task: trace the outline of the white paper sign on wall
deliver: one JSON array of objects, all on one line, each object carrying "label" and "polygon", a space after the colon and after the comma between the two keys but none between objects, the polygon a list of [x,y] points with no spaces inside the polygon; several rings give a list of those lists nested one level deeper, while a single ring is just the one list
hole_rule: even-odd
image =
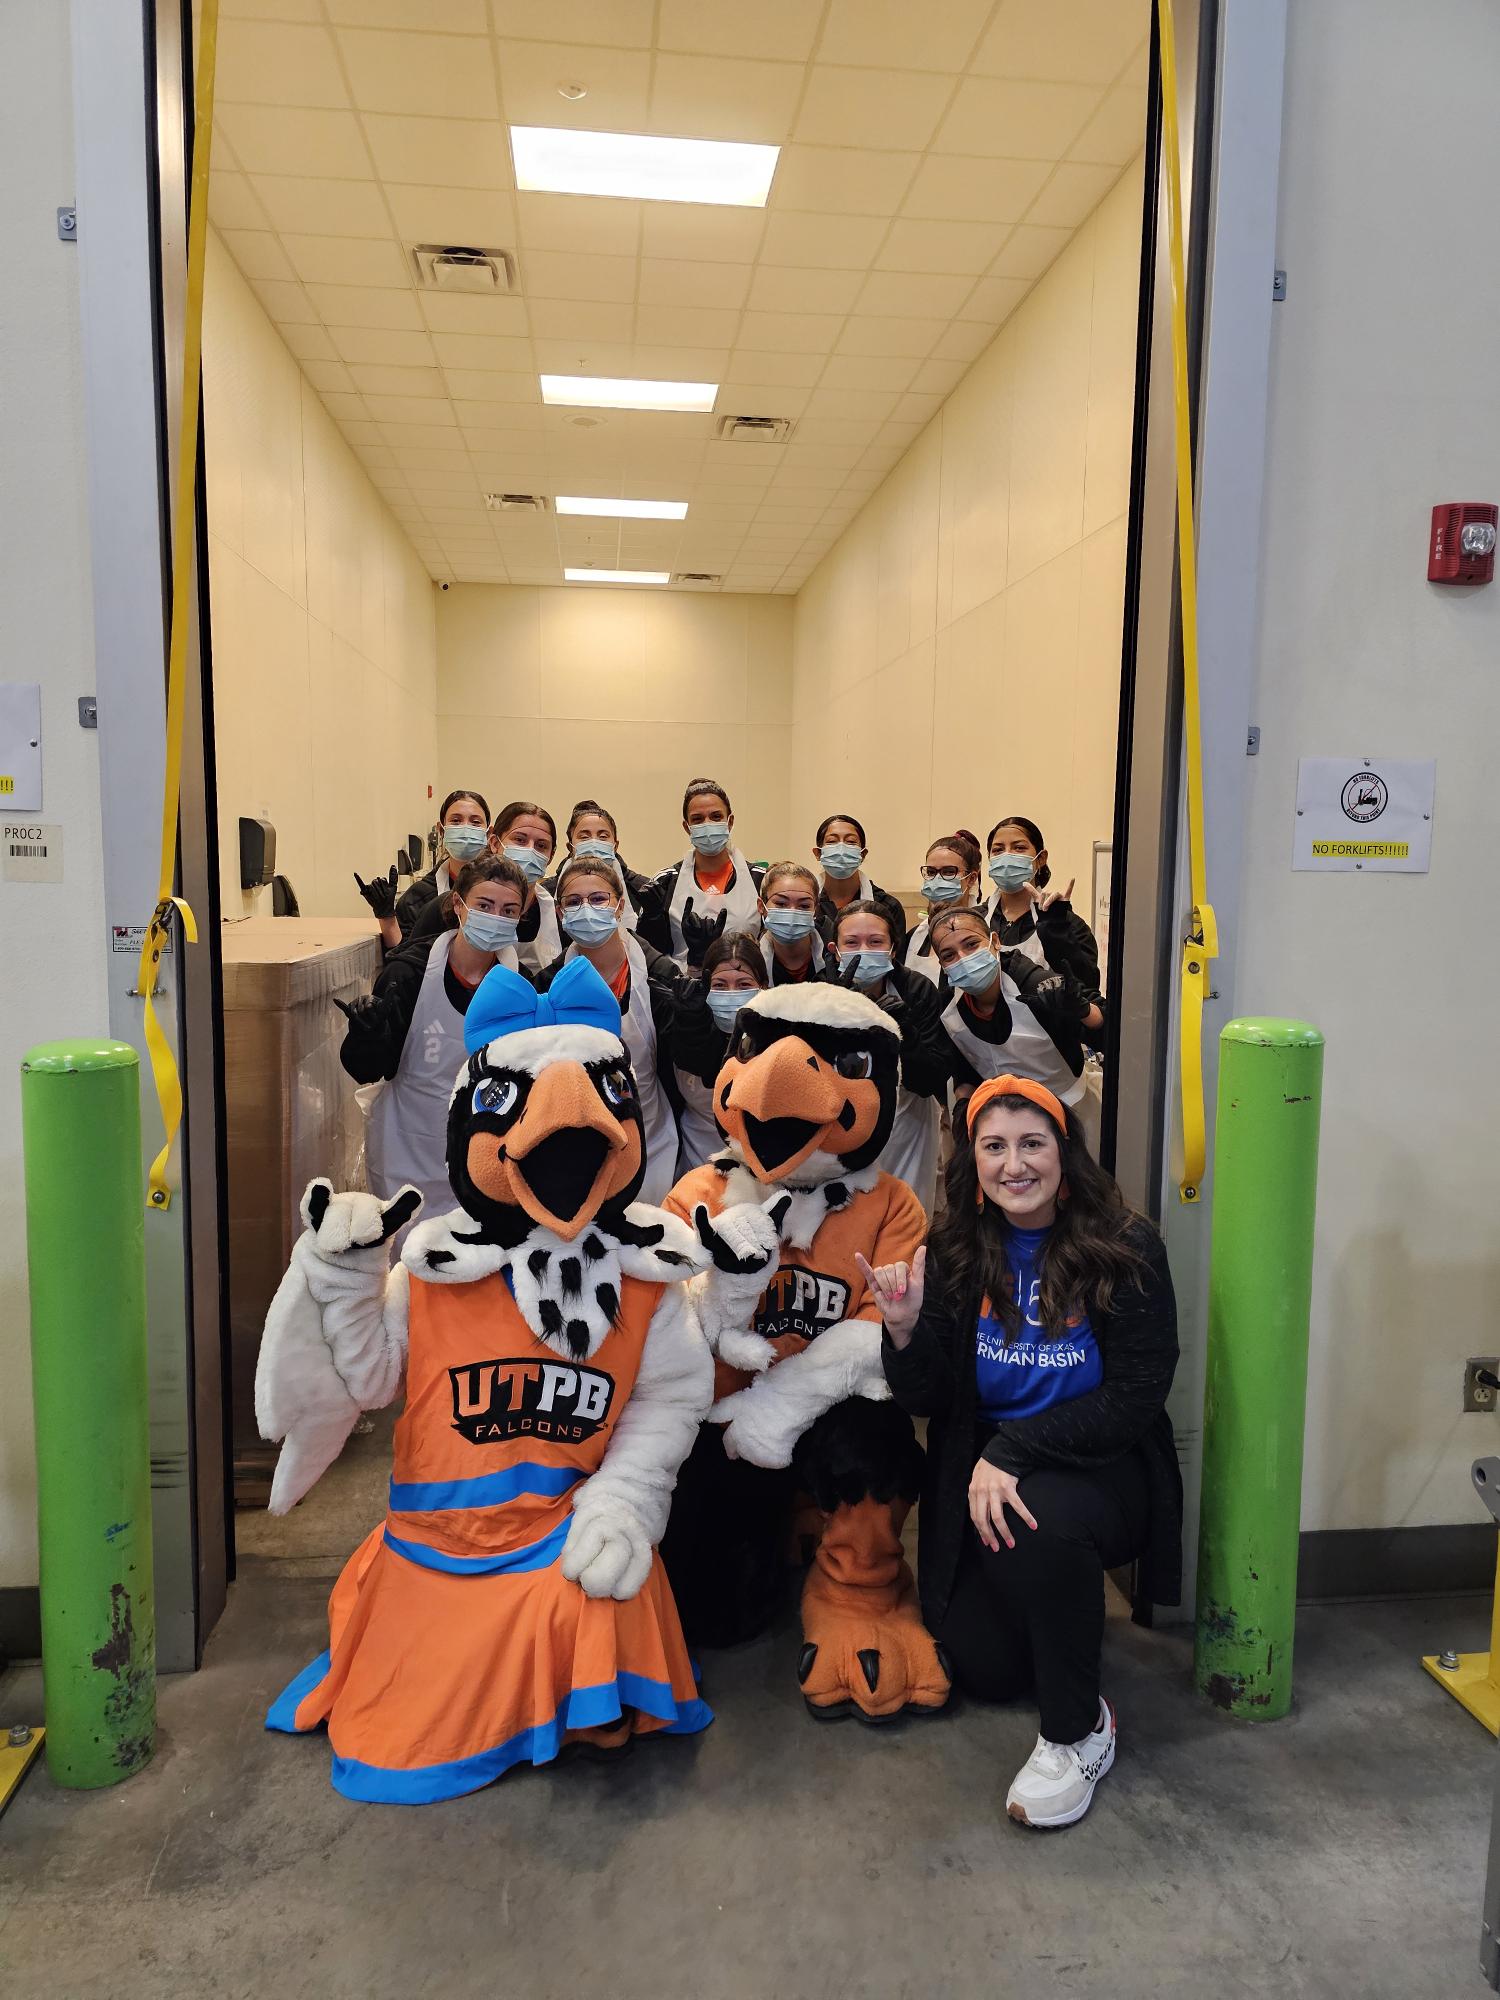
[{"label": "white paper sign on wall", "polygon": [[42,809],[41,708],[39,684],[0,684],[0,810],[28,813]]},{"label": "white paper sign on wall", "polygon": [[1315,757],[1298,760],[1293,871],[1316,872],[1428,872],[1435,787],[1435,760]]}]

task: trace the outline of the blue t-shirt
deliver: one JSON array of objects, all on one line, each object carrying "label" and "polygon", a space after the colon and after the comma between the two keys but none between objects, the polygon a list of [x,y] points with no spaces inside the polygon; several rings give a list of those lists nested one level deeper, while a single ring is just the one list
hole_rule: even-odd
[{"label": "blue t-shirt", "polygon": [[1022,1324],[1008,1343],[1004,1323],[986,1310],[977,1321],[976,1377],[980,1418],[992,1423],[1026,1417],[1097,1388],[1103,1380],[1102,1359],[1086,1313],[1074,1318],[1061,1338],[1047,1338],[1040,1310],[1040,1264],[1049,1229],[1006,1228],[1006,1252]]}]

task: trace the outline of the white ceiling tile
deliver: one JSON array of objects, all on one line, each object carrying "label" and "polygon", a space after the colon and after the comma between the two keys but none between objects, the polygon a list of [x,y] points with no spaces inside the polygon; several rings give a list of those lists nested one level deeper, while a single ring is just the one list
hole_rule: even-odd
[{"label": "white ceiling tile", "polygon": [[835,354],[908,356],[919,359],[931,352],[948,325],[945,319],[912,317],[908,318],[864,316],[856,314],[847,323],[834,350]]},{"label": "white ceiling tile", "polygon": [[945,398],[967,372],[968,362],[956,359],[933,358],[921,364],[908,386],[914,391],[924,393],[935,393]]},{"label": "white ceiling tile", "polygon": [[897,421],[915,421],[924,423],[935,413],[944,400],[944,396],[935,392],[926,393],[911,391],[902,396],[889,414]]},{"label": "white ceiling tile", "polygon": [[831,0],[819,47],[819,60],[826,63],[879,64],[894,70],[962,71],[992,9],[992,0],[902,0]]},{"label": "white ceiling tile", "polygon": [[863,281],[863,270],[770,267],[763,263],[756,267],[748,298],[748,305],[758,311],[843,314],[849,311]]},{"label": "white ceiling tile", "polygon": [[320,315],[301,284],[289,281],[251,281],[252,288],[265,310],[273,320],[295,324],[304,324],[318,321]]},{"label": "white ceiling tile", "polygon": [[793,145],[783,149],[772,185],[770,204],[773,213],[788,210],[825,213],[888,216],[895,214],[918,166],[920,155],[913,151],[884,151]]},{"label": "white ceiling tile", "polygon": [[641,248],[644,257],[674,260],[698,260],[722,263],[749,263],[756,255],[766,220],[763,210],[703,205],[643,202]]},{"label": "white ceiling tile", "polygon": [[840,389],[820,387],[812,392],[807,407],[808,416],[860,420],[881,421],[893,414],[896,398],[893,393],[868,389]]},{"label": "white ceiling tile", "polygon": [[481,462],[481,453],[508,457],[536,451],[539,447],[537,431],[515,428],[487,429],[467,426],[461,426],[461,435],[467,448],[475,455],[477,465]]},{"label": "white ceiling tile", "polygon": [[789,314],[747,311],[743,316],[738,343],[740,349],[753,350],[763,349],[775,352],[828,354],[844,323],[840,315]]},{"label": "white ceiling tile", "polygon": [[891,224],[887,239],[877,259],[878,268],[890,271],[944,274],[979,273],[989,266],[1008,236],[1004,224],[950,221],[898,219]]},{"label": "white ceiling tile", "polygon": [[1030,288],[1032,280],[1028,278],[990,276],[979,280],[959,311],[959,322],[983,322],[992,330],[1005,320]]},{"label": "white ceiling tile", "polygon": [[336,350],[327,330],[318,324],[281,322],[276,329],[293,355],[300,360],[338,358]]},{"label": "white ceiling tile", "polygon": [[519,192],[515,198],[519,237],[524,250],[539,249],[590,255],[635,255],[639,247],[643,202],[586,196]]},{"label": "white ceiling tile", "polygon": [[803,418],[797,425],[795,441],[800,444],[822,444],[863,448],[871,441],[873,426],[870,419],[827,418]]},{"label": "white ceiling tile", "polygon": [[425,397],[386,394],[365,396],[365,401],[371,416],[382,425],[404,425],[419,426],[427,433],[447,431],[451,434],[455,419],[452,405],[445,400]]},{"label": "white ceiling tile", "polygon": [[515,251],[516,221],[509,192],[484,192],[466,188],[389,185],[385,192],[397,230],[405,243],[438,243]]},{"label": "white ceiling tile", "polygon": [[366,114],[362,122],[378,172],[388,182],[487,189],[510,188],[512,177],[508,139],[504,125],[497,120],[480,121],[445,117],[419,117]]},{"label": "white ceiling tile", "polygon": [[281,241],[300,279],[323,286],[344,285],[399,289],[411,275],[402,252],[394,242],[360,238],[283,234]]},{"label": "white ceiling tile", "polygon": [[370,414],[363,400],[359,395],[351,393],[324,394],[322,400],[327,411],[337,421],[362,420]]},{"label": "white ceiling tile", "polygon": [[[590,130],[642,132],[647,129],[651,57],[645,51],[504,39],[497,42],[505,116],[510,124]],[[559,96],[559,85],[576,82],[586,87],[586,97],[573,103]]]},{"label": "white ceiling tile", "polygon": [[520,269],[521,289],[528,299],[599,300],[623,302],[634,298],[637,266],[635,258],[587,256],[563,252],[529,251]]},{"label": "white ceiling tile", "polygon": [[223,242],[246,279],[286,281],[295,279],[296,274],[276,234],[270,231],[259,230],[226,229],[221,232]]},{"label": "white ceiling tile", "polygon": [[899,390],[909,387],[918,368],[926,365],[908,357],[844,355],[836,354],[830,357],[819,385],[819,394],[824,388]]},{"label": "white ceiling tile", "polygon": [[870,265],[887,228],[886,218],[814,214],[788,211],[769,215],[760,251],[762,264],[827,269],[864,270]]},{"label": "white ceiling tile", "polygon": [[804,77],[802,64],[659,52],[655,64],[648,129],[660,134],[778,145],[787,138]]},{"label": "white ceiling tile", "polygon": [[518,372],[534,370],[534,358],[531,341],[523,338],[472,334],[436,333],[429,337],[439,362],[449,368],[490,369]]},{"label": "white ceiling tile", "polygon": [[227,19],[222,24],[218,39],[215,93],[217,104],[245,103],[282,106],[343,107],[349,102],[335,53],[333,39],[325,28]]},{"label": "white ceiling tile", "polygon": [[328,331],[340,357],[349,362],[404,366],[429,367],[434,365],[436,357],[432,336],[423,331],[399,330],[333,326]]},{"label": "white ceiling tile", "polygon": [[618,378],[631,376],[636,350],[631,342],[584,341],[578,338],[548,338],[534,340],[531,344],[535,369],[539,372],[586,374]]},{"label": "white ceiling tile", "polygon": [[692,260],[673,260],[646,257],[640,262],[639,297],[643,304],[680,305],[719,309],[737,307],[744,301],[751,273],[750,267],[721,264],[704,265]]},{"label": "white ceiling tile", "polygon": [[882,149],[922,149],[930,142],[951,93],[952,79],[937,75],[915,75],[901,71],[845,68],[816,65],[811,70],[794,136],[802,144]]},{"label": "white ceiling tile", "polygon": [[[819,8],[807,0],[756,0],[752,7],[739,0],[661,0],[657,38],[661,49],[744,57],[776,57],[802,64],[810,54],[818,30]],[[530,5],[532,0],[511,0],[511,4]]]},{"label": "white ceiling tile", "polygon": [[373,180],[308,178],[276,175],[255,175],[251,185],[273,227],[282,232],[390,239],[391,221],[378,184]]},{"label": "white ceiling tile", "polygon": [[[717,382],[722,380],[728,365],[730,350],[726,347],[706,347],[646,344],[638,340],[633,353],[633,373],[644,378]],[[646,311],[670,311],[665,308],[641,309],[637,313],[638,331],[642,314]]]},{"label": "white ceiling tile", "polygon": [[780,353],[752,350],[734,351],[724,378],[725,384],[747,383],[789,387],[809,387],[816,383],[825,364],[822,351],[811,353]]},{"label": "white ceiling tile", "polygon": [[924,421],[904,421],[890,420],[879,427],[873,442],[885,446],[894,445],[905,451],[926,426]]},{"label": "white ceiling tile", "polygon": [[784,462],[789,465],[809,465],[846,472],[853,468],[861,456],[863,447],[846,445],[825,445],[795,441],[788,448]]},{"label": "white ceiling tile", "polygon": [[495,32],[500,36],[535,37],[542,29],[553,43],[574,43],[646,48],[651,44],[652,0],[549,0],[544,9],[533,0],[492,0]]},{"label": "white ceiling tile", "polygon": [[1033,0],[1003,0],[969,67],[972,75],[1101,84],[1110,82],[1150,30],[1150,0],[1049,0],[1041,7]]},{"label": "white ceiling tile", "polygon": [[[543,406],[539,402],[507,401],[488,398],[484,400],[458,400],[449,405],[458,423],[465,428],[496,428],[521,426],[529,421],[538,425]],[[539,387],[536,392],[539,399]]]},{"label": "white ceiling tile", "polygon": [[1049,170],[1047,162],[931,155],[925,159],[902,206],[902,216],[1014,224],[1045,184]]},{"label": "white ceiling tile", "polygon": [[1017,159],[1059,160],[1097,108],[1103,92],[1092,86],[970,77],[964,80],[932,146],[936,152]]},{"label": "white ceiling tile", "polygon": [[632,333],[633,310],[628,303],[535,299],[530,304],[531,329],[537,339],[567,339],[574,336],[581,341],[600,340],[617,342],[630,341]]},{"label": "white ceiling tile", "polygon": [[540,402],[540,386],[535,372],[513,373],[498,371],[448,368],[444,370],[450,395],[460,403],[479,401],[497,404],[527,404]]},{"label": "white ceiling tile", "polygon": [[369,363],[355,363],[350,365],[356,388],[362,393],[373,396],[445,399],[447,393],[440,370]]},{"label": "white ceiling tile", "polygon": [[221,122],[242,168],[251,173],[367,178],[369,162],[354,114],[346,111],[227,104],[216,109],[216,122]]},{"label": "white ceiling tile", "polygon": [[323,18],[321,0],[224,0],[221,10],[221,18],[294,20],[319,23]]},{"label": "white ceiling tile", "polygon": [[307,360],[302,363],[303,372],[313,387],[323,394],[332,393],[355,393],[355,385],[345,365],[334,361]]},{"label": "white ceiling tile", "polygon": [[1064,162],[1059,165],[1027,214],[1027,224],[1061,226],[1073,229],[1085,221],[1120,176],[1114,166]]},{"label": "white ceiling tile", "polygon": [[[454,428],[439,421],[410,422],[397,418],[381,418],[380,422],[382,434],[389,445],[398,450],[407,444],[439,448],[445,443],[451,443],[455,435]],[[429,419],[441,418],[441,406],[431,406],[424,403],[418,407],[428,412]]]},{"label": "white ceiling tile", "polygon": [[[969,362],[989,345],[994,336],[995,328],[985,323],[960,321],[949,326],[936,343],[932,351],[933,359]],[[985,280],[986,284],[997,281]]]},{"label": "white ceiling tile", "polygon": [[422,322],[415,293],[411,290],[377,289],[316,283],[308,286],[308,293],[324,323],[353,326],[420,329]]},{"label": "white ceiling tile", "polygon": [[1146,123],[1146,92],[1143,82],[1123,81],[1111,90],[1070,147],[1068,157],[1073,160],[1104,163],[1124,167],[1143,149]]},{"label": "white ceiling tile", "polygon": [[452,471],[465,469],[471,462],[460,440],[460,434],[455,430],[447,433],[454,448],[441,450],[427,447],[404,444],[394,447],[387,447],[395,464],[408,473],[428,471]]},{"label": "white ceiling tile", "polygon": [[889,317],[946,317],[956,311],[972,289],[972,280],[963,276],[918,272],[877,272],[868,277],[856,303],[856,314]]},{"label": "white ceiling tile", "polygon": [[418,295],[422,318],[433,330],[525,336],[529,331],[527,306],[520,296],[491,297],[438,294],[424,291]]},{"label": "white ceiling tile", "polygon": [[499,116],[489,40],[448,35],[340,29],[337,39],[358,109],[366,111],[477,119]]},{"label": "white ceiling tile", "polygon": [[267,219],[245,175],[215,167],[210,176],[209,211],[211,223],[220,230],[239,229],[264,230]]},{"label": "white ceiling tile", "polygon": [[418,18],[424,30],[452,34],[485,35],[488,31],[485,0],[421,0],[420,7],[414,7],[411,0],[326,0],[328,16],[335,25],[386,28],[410,28]]},{"label": "white ceiling tile", "polygon": [[805,406],[810,388],[747,380],[723,383],[719,400],[720,411],[732,410],[734,414],[797,418]]},{"label": "white ceiling tile", "polygon": [[1018,226],[1007,238],[1002,250],[989,268],[989,276],[1033,279],[1047,269],[1070,239],[1073,232],[1067,229],[1035,227],[1028,224]]},{"label": "white ceiling tile", "polygon": [[740,317],[739,307],[703,307],[642,303],[636,311],[636,337],[639,342],[670,346],[696,344],[727,345],[735,339]]}]

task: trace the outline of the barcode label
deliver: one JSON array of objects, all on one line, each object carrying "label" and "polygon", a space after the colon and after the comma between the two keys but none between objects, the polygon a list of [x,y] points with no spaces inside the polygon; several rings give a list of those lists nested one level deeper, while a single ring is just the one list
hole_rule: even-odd
[{"label": "barcode label", "polygon": [[63,878],[63,831],[60,826],[12,817],[5,818],[0,826],[0,861],[3,865],[3,878],[9,882],[61,882]]},{"label": "barcode label", "polygon": [[24,845],[10,844],[9,853],[12,858],[22,857],[27,858],[45,858],[47,853],[46,845]]}]

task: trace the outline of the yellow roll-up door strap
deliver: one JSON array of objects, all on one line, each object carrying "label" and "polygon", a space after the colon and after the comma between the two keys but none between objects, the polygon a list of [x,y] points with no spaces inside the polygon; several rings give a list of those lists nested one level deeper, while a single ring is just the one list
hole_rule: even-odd
[{"label": "yellow roll-up door strap", "polygon": [[1183,1151],[1179,1191],[1182,1202],[1198,1201],[1207,1160],[1202,1041],[1204,1004],[1209,992],[1209,962],[1218,955],[1216,919],[1207,897],[1200,706],[1192,449],[1189,395],[1185,266],[1175,38],[1171,0],[1158,0],[1164,163],[1168,203],[1181,641],[1183,670],[1185,780],[1192,911],[1182,954],[1180,988],[1180,1084],[1183,1124]]},{"label": "yellow roll-up door strap", "polygon": [[167,668],[166,742],[158,896],[143,942],[137,985],[144,1002],[144,1037],[165,1133],[164,1143],[151,1166],[148,1179],[148,1209],[165,1210],[170,1207],[169,1157],[181,1123],[183,1095],[178,1065],[154,1004],[162,954],[169,941],[174,910],[180,915],[184,943],[197,942],[196,922],[186,901],[175,893],[185,702],[185,671],[189,622],[193,605],[192,570],[195,548],[195,509],[209,172],[212,129],[218,0],[202,0],[198,44],[188,230],[181,411],[176,467],[176,509],[173,526],[172,599]]}]

